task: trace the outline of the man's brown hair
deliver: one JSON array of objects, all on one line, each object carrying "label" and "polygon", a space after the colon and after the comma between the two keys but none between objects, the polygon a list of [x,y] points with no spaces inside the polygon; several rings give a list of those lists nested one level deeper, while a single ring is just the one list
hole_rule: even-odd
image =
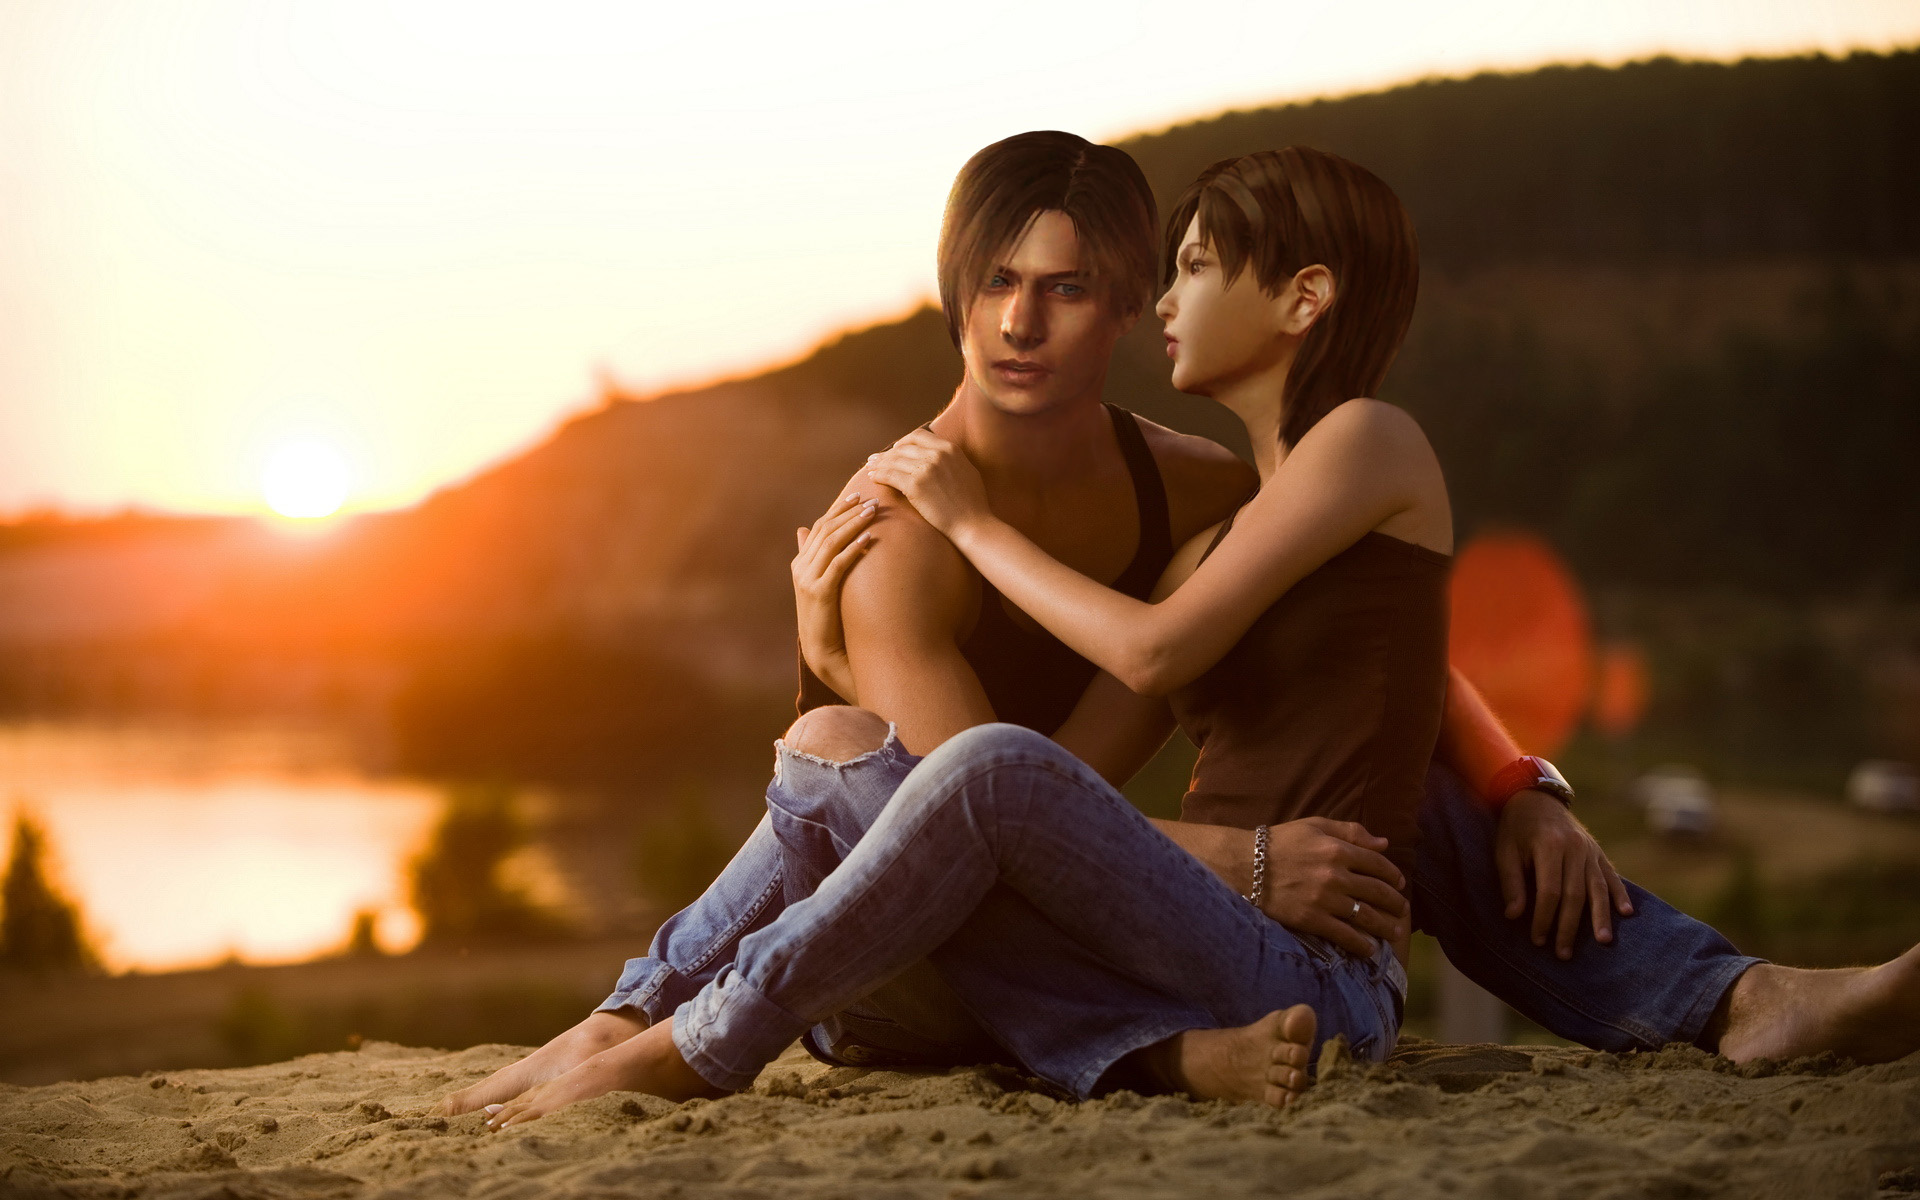
[{"label": "man's brown hair", "polygon": [[1418,289],[1418,246],[1411,219],[1392,190],[1374,174],[1338,155],[1303,147],[1290,147],[1215,162],[1183,193],[1168,219],[1165,244],[1165,279],[1172,281],[1186,228],[1197,214],[1199,240],[1214,251],[1229,285],[1250,264],[1264,293],[1277,296],[1299,270],[1323,264],[1335,278],[1334,298],[1306,334],[1288,374],[1280,441],[1290,447],[1340,402],[1377,393],[1410,325]]},{"label": "man's brown hair", "polygon": [[1153,296],[1157,209],[1143,172],[1126,152],[1057,130],[1018,134],[982,149],[964,165],[952,186],[943,219],[938,252],[938,286],[949,333],[956,347],[961,345],[961,326],[976,295],[988,279],[996,257],[1013,245],[1041,212],[1058,210],[1070,217],[1096,287],[1117,312],[1138,312]]}]

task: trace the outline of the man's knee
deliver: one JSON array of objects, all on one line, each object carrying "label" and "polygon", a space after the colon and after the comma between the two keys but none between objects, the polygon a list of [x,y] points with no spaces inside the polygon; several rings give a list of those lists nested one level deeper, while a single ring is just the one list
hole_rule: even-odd
[{"label": "man's knee", "polygon": [[887,735],[889,724],[877,715],[865,709],[849,706],[826,706],[813,709],[801,715],[787,731],[783,740],[789,749],[833,762],[845,762],[881,747]]}]

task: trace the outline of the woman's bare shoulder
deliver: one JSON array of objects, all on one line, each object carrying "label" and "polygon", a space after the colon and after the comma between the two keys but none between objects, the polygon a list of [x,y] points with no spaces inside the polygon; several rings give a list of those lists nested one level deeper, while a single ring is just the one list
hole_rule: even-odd
[{"label": "woman's bare shoulder", "polygon": [[1335,407],[1303,437],[1291,456],[1311,471],[1338,473],[1360,470],[1375,482],[1387,486],[1398,507],[1376,527],[1376,531],[1443,553],[1451,553],[1453,544],[1450,503],[1439,459],[1415,418],[1396,405],[1369,398],[1355,398]]}]

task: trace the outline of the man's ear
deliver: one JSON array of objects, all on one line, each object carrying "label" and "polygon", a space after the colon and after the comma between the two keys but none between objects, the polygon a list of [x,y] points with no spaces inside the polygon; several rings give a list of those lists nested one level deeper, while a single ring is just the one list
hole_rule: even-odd
[{"label": "man's ear", "polygon": [[1283,294],[1286,298],[1286,310],[1283,315],[1283,329],[1294,336],[1304,335],[1332,304],[1337,290],[1336,280],[1331,270],[1321,264],[1312,264],[1298,271]]}]

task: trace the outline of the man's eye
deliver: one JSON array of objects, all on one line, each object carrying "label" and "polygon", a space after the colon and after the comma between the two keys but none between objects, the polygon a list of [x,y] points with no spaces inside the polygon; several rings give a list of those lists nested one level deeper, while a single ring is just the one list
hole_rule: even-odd
[{"label": "man's eye", "polygon": [[986,285],[990,288],[1000,288],[1008,286],[1008,282],[1004,276],[999,274],[993,274]]},{"label": "man's eye", "polygon": [[1083,293],[1085,289],[1079,285],[1068,283],[1056,284],[1056,290],[1061,296],[1074,297]]}]

